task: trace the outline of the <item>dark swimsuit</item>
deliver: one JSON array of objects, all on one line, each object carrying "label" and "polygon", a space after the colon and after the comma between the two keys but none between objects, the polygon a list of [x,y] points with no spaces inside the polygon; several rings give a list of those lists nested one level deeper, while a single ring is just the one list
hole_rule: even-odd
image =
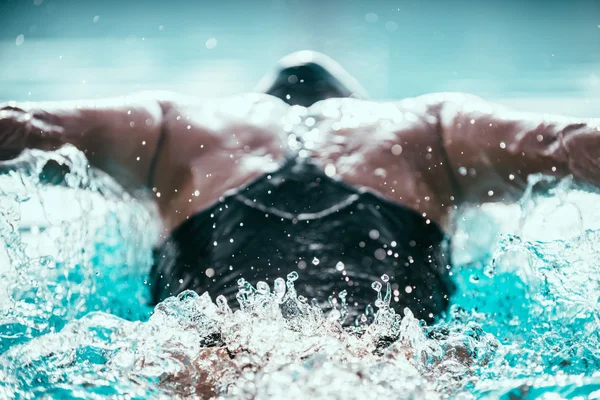
[{"label": "dark swimsuit", "polygon": [[372,282],[387,274],[399,300],[392,305],[401,312],[407,306],[419,318],[430,321],[446,309],[454,287],[449,277],[450,261],[448,241],[438,225],[429,222],[416,212],[371,192],[357,188],[328,176],[309,159],[291,155],[279,170],[259,178],[234,193],[221,198],[216,204],[192,216],[173,231],[166,241],[156,252],[156,262],[151,273],[153,302],[157,302],[188,289],[201,293],[207,290],[213,299],[220,294],[227,296],[230,305],[236,305],[237,281],[241,276],[253,284],[262,279],[272,284],[277,277],[284,277],[293,270],[300,273],[295,285],[300,295],[321,301],[345,289],[349,305],[360,312],[376,299],[376,293],[371,287]]}]

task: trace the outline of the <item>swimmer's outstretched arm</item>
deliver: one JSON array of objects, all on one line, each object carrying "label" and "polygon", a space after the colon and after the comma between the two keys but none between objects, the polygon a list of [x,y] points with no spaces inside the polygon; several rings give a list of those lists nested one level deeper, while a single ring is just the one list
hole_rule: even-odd
[{"label": "swimmer's outstretched arm", "polygon": [[134,189],[144,187],[148,181],[152,159],[155,153],[160,135],[163,116],[171,103],[167,94],[144,93],[136,95],[112,99],[79,101],[24,103],[0,103],[0,161],[14,158],[26,148],[33,148],[45,150],[54,150],[67,143],[73,144],[85,153],[91,165],[101,169],[110,174],[126,188]]},{"label": "swimmer's outstretched arm", "polygon": [[464,201],[480,202],[488,200],[497,201],[509,201],[518,197],[526,186],[528,174],[541,173],[560,177],[571,174],[578,180],[600,186],[600,119],[581,119],[513,111],[505,107],[487,102],[474,96],[461,94],[441,94],[439,113],[444,146],[456,177]]}]

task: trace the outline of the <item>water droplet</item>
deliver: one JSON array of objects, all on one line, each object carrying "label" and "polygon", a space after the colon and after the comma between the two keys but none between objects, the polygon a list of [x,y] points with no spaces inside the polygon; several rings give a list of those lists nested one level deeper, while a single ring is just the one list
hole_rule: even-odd
[{"label": "water droplet", "polygon": [[389,276],[387,274],[383,274],[381,277],[381,280],[385,283],[387,283],[389,280]]},{"label": "water droplet", "polygon": [[409,294],[412,293],[413,289],[411,286],[406,286],[405,288],[405,292]]},{"label": "water droplet", "polygon": [[380,292],[381,288],[382,288],[382,284],[380,282],[376,281],[371,284],[372,289],[373,289],[378,292]]},{"label": "water droplet", "polygon": [[327,164],[324,171],[325,173],[328,177],[332,177],[336,175],[336,169],[335,165],[331,164]]},{"label": "water droplet", "polygon": [[373,240],[375,240],[379,238],[380,234],[378,230],[374,229],[369,232],[369,237]]},{"label": "water droplet", "polygon": [[312,261],[312,264],[316,266],[319,265],[320,261],[318,258],[314,257]]},{"label": "water droplet", "polygon": [[392,146],[391,151],[393,155],[397,156],[401,154],[403,150],[402,146],[398,144],[396,144]]},{"label": "water droplet", "polygon": [[216,303],[218,307],[218,308],[223,309],[226,307],[228,307],[228,303],[227,298],[223,295],[219,295],[216,299]]},{"label": "water droplet", "polygon": [[373,13],[367,13],[365,16],[365,20],[369,23],[373,23],[377,21],[378,19],[378,18],[377,14]]},{"label": "water droplet", "polygon": [[205,45],[207,49],[211,50],[217,47],[217,41],[215,38],[211,38],[207,40]]},{"label": "water droplet", "polygon": [[21,46],[24,42],[24,35],[22,34],[17,36],[15,41],[16,45],[17,46]]},{"label": "water droplet", "polygon": [[278,277],[274,282],[274,290],[277,297],[281,300],[284,296],[286,288],[285,282],[282,278]]},{"label": "water droplet", "polygon": [[379,248],[375,250],[374,255],[375,258],[380,261],[384,260],[386,257],[386,252],[383,248]]},{"label": "water droplet", "polygon": [[341,261],[339,261],[336,265],[335,267],[337,271],[343,271],[345,267],[344,263]]},{"label": "water droplet", "polygon": [[268,294],[270,290],[270,289],[269,285],[265,282],[263,281],[259,281],[256,286],[258,293],[263,294]]},{"label": "water droplet", "polygon": [[295,281],[298,279],[298,273],[295,271],[291,271],[287,276],[288,281],[294,282]]},{"label": "water droplet", "polygon": [[466,176],[467,174],[467,169],[464,167],[459,167],[458,170],[459,174],[463,176]]}]

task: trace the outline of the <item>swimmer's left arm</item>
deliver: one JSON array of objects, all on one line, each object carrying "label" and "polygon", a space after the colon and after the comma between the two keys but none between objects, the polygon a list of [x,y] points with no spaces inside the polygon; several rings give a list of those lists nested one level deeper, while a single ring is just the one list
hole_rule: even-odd
[{"label": "swimmer's left arm", "polygon": [[46,150],[54,150],[69,142],[85,153],[91,165],[101,169],[110,174],[126,188],[141,188],[146,184],[152,158],[158,143],[165,106],[169,107],[169,100],[161,101],[161,95],[150,92],[110,99],[71,101],[22,103],[12,102],[0,104],[0,160],[10,160],[27,148]]},{"label": "swimmer's left arm", "polygon": [[520,195],[526,186],[528,175],[539,173],[561,177],[571,174],[577,179],[600,186],[600,119],[580,119],[514,111],[502,106],[490,103],[471,95],[457,94],[441,94],[442,99],[439,114],[443,142],[465,201],[511,200]]}]

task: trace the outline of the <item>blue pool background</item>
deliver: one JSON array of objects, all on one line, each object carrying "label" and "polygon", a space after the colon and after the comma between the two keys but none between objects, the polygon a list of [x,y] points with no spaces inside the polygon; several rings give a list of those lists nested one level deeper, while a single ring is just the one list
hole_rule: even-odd
[{"label": "blue pool background", "polygon": [[[202,96],[224,95],[250,90],[268,67],[289,52],[304,49],[320,50],[336,59],[361,81],[372,97],[378,99],[407,97],[435,91],[466,91],[527,110],[563,113],[576,116],[597,117],[600,94],[600,4],[597,0],[549,1],[537,0],[520,1],[418,0],[370,1],[348,0],[165,1],[73,0],[2,0],[0,8],[0,100],[47,100],[120,95],[139,90],[162,89]],[[216,47],[207,49],[209,39],[216,39]]]}]

